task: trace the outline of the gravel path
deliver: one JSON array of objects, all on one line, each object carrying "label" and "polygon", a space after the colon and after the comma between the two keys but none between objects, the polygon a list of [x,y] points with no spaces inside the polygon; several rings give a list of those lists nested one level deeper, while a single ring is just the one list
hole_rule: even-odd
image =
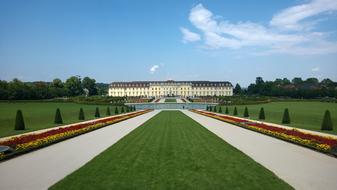
[{"label": "gravel path", "polygon": [[126,120],[80,136],[46,147],[4,162],[0,163],[0,189],[9,190],[16,189],[35,190],[46,189],[55,183],[82,166],[96,156],[115,143],[123,137],[155,115],[160,112],[157,110]]},{"label": "gravel path", "polygon": [[243,152],[259,163],[273,172],[296,189],[315,189],[319,190],[328,189],[337,189],[337,159],[315,151],[261,134],[248,130],[211,118],[185,110],[181,111],[230,144]]}]

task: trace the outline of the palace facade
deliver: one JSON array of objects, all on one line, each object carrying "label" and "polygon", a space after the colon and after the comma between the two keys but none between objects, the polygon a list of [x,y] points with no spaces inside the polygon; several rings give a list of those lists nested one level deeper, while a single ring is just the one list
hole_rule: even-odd
[{"label": "palace facade", "polygon": [[153,97],[176,96],[188,97],[211,96],[233,96],[233,87],[231,83],[226,81],[177,81],[169,80],[167,81],[144,81],[122,82],[114,82],[110,84],[109,91],[109,96],[120,97],[126,96],[131,97]]}]

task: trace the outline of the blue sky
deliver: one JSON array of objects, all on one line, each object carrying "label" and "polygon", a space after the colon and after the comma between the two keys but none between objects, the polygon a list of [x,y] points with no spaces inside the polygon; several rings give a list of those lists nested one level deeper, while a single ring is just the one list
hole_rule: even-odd
[{"label": "blue sky", "polygon": [[226,1],[217,0],[207,1],[174,0],[158,1],[116,1],[93,1],[53,0],[30,1],[1,0],[0,8],[0,79],[10,80],[16,77],[24,81],[34,81],[39,80],[50,81],[55,78],[65,79],[72,75],[76,75],[93,77],[99,82],[142,80],[225,80],[245,86],[254,81],[256,76],[261,76],[266,80],[273,80],[277,78],[309,77],[330,78],[337,81],[337,0],[324,0]]}]

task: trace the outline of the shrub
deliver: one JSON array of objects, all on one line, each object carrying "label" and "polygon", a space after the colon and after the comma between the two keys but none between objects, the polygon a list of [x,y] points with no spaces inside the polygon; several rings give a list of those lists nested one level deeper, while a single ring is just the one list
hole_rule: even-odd
[{"label": "shrub", "polygon": [[101,117],[100,116],[99,108],[97,106],[95,112],[95,117],[97,118]]},{"label": "shrub", "polygon": [[111,107],[107,107],[106,114],[106,116],[110,116],[111,115],[110,108]]},{"label": "shrub", "polygon": [[264,109],[262,106],[259,113],[259,119],[261,120],[265,120],[265,116]]},{"label": "shrub", "polygon": [[118,107],[116,105],[115,109],[115,113],[116,115],[119,114]]},{"label": "shrub", "polygon": [[18,130],[25,130],[25,125],[22,112],[21,110],[17,110],[15,124],[15,128],[13,129]]},{"label": "shrub", "polygon": [[220,105],[219,109],[219,113],[222,113],[222,109]]},{"label": "shrub", "polygon": [[234,107],[233,115],[235,116],[238,115],[238,112],[236,107]]},{"label": "shrub", "polygon": [[81,120],[85,120],[84,112],[82,108],[80,108],[79,114],[79,118],[77,119]]},{"label": "shrub", "polygon": [[328,110],[326,110],[324,116],[323,121],[321,126],[321,130],[329,130],[329,131],[333,130],[333,124],[331,118],[330,111]]},{"label": "shrub", "polygon": [[217,112],[217,109],[215,105],[213,108],[213,112]]},{"label": "shrub", "polygon": [[226,105],[225,114],[229,114],[229,111],[227,106]]},{"label": "shrub", "polygon": [[126,112],[124,110],[124,106],[122,106],[121,109],[121,113],[122,113]]},{"label": "shrub", "polygon": [[130,111],[129,106],[126,106],[126,112],[129,112]]},{"label": "shrub", "polygon": [[243,116],[245,117],[249,117],[248,109],[249,108],[245,107],[244,114]]},{"label": "shrub", "polygon": [[282,123],[285,124],[290,124],[290,118],[288,109],[287,107],[284,111],[283,118],[282,119]]},{"label": "shrub", "polygon": [[54,121],[55,124],[63,124],[63,121],[60,110],[58,107],[56,110]]}]

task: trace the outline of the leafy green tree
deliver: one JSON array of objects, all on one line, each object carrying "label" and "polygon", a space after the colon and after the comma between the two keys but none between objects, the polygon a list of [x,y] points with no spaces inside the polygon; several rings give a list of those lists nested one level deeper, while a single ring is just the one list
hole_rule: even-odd
[{"label": "leafy green tree", "polygon": [[73,76],[69,78],[68,78],[65,83],[65,87],[67,90],[69,95],[72,96],[76,96],[81,95],[83,94],[83,90],[81,82],[81,78],[78,76]]},{"label": "leafy green tree", "polygon": [[56,110],[54,121],[55,124],[63,124],[63,121],[60,110],[58,107]]},{"label": "leafy green tree", "polygon": [[79,115],[78,119],[81,120],[85,120],[85,116],[84,113],[83,108],[80,108]]},{"label": "leafy green tree", "polygon": [[229,111],[227,105],[226,107],[225,114],[229,114]]},{"label": "leafy green tree", "polygon": [[15,124],[15,128],[13,129],[18,130],[25,130],[25,125],[22,112],[21,110],[17,110]]},{"label": "leafy green tree", "polygon": [[238,115],[238,112],[236,107],[234,107],[233,115],[235,116]]},{"label": "leafy green tree", "polygon": [[97,106],[95,112],[95,117],[97,118],[101,117],[100,116],[99,108]]},{"label": "leafy green tree", "polygon": [[89,92],[89,96],[96,95],[98,94],[98,91],[96,85],[96,80],[94,79],[92,79],[88,77],[84,77],[82,81],[82,85],[83,89],[87,89]]},{"label": "leafy green tree", "polygon": [[220,105],[219,108],[219,113],[222,113],[222,109]]},{"label": "leafy green tree", "polygon": [[283,118],[282,119],[282,123],[285,124],[290,124],[290,117],[289,112],[287,107],[284,111]]},{"label": "leafy green tree", "polygon": [[259,119],[261,120],[265,120],[265,114],[264,109],[262,106],[259,113]]},{"label": "leafy green tree", "polygon": [[237,83],[234,89],[233,88],[233,93],[236,94],[241,94],[242,92],[241,86]]},{"label": "leafy green tree", "polygon": [[117,105],[115,108],[115,115],[119,114],[119,111]]},{"label": "leafy green tree", "polygon": [[110,108],[108,105],[106,112],[106,116],[110,116],[111,115]]},{"label": "leafy green tree", "polygon": [[321,130],[329,130],[329,131],[333,130],[333,125],[331,117],[330,112],[329,110],[326,110],[324,116],[323,121],[321,126]]},{"label": "leafy green tree", "polygon": [[248,109],[249,108],[245,107],[244,114],[243,116],[245,117],[249,117]]}]

